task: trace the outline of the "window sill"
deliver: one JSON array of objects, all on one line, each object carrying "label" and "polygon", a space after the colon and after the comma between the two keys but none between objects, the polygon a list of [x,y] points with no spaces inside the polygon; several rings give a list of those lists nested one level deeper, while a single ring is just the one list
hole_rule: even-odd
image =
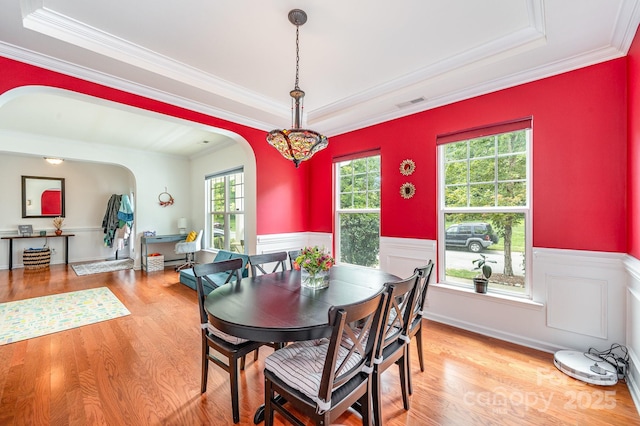
[{"label": "window sill", "polygon": [[483,298],[488,301],[510,305],[535,310],[540,310],[544,308],[544,303],[537,302],[527,298],[518,297],[497,293],[487,292],[489,293],[477,293],[472,289],[444,283],[434,283],[429,285],[429,287],[437,288],[447,293],[460,295],[475,299]]}]

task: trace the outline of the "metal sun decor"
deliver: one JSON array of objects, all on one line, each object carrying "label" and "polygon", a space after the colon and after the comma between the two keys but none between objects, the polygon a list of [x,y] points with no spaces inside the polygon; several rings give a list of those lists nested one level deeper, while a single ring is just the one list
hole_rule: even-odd
[{"label": "metal sun decor", "polygon": [[415,162],[410,159],[406,159],[401,162],[400,167],[400,171],[402,175],[407,176],[411,175],[415,170]]},{"label": "metal sun decor", "polygon": [[401,184],[400,193],[403,199],[409,199],[413,197],[415,195],[416,189],[414,184],[409,182],[405,182],[402,186]]},{"label": "metal sun decor", "polygon": [[297,168],[301,162],[309,159],[317,152],[327,147],[328,141],[326,137],[315,131],[300,128],[302,119],[303,103],[305,92],[299,88],[299,27],[307,22],[307,16],[305,12],[299,9],[293,9],[288,13],[288,18],[291,23],[296,26],[296,61],[295,84],[294,88],[290,93],[292,100],[292,129],[277,129],[270,132],[266,138],[269,144],[273,146],[288,160],[292,160]]}]

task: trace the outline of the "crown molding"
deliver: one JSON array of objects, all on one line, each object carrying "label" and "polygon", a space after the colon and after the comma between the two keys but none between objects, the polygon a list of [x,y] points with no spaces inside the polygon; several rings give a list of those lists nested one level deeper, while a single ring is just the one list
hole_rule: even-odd
[{"label": "crown molding", "polygon": [[47,8],[43,4],[43,0],[25,0],[21,3],[23,15],[23,27],[102,55],[137,67],[242,104],[251,106],[284,119],[288,119],[288,106],[284,104],[275,102],[257,93],[153,51],[140,46],[88,25]]},{"label": "crown molding", "polygon": [[0,41],[0,55],[31,65],[70,76],[158,101],[208,115],[242,125],[267,131],[273,128],[272,124],[257,120],[225,110],[213,107],[143,85],[90,69],[29,50],[25,49]]}]

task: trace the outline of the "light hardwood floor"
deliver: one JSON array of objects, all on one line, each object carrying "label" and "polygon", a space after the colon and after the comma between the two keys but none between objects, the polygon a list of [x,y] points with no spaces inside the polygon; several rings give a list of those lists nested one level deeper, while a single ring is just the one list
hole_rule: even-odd
[{"label": "light hardwood floor", "polygon": [[[227,374],[211,364],[208,391],[200,396],[200,335],[195,292],[178,282],[178,274],[171,270],[148,274],[132,270],[77,277],[70,266],[54,265],[45,271],[0,270],[0,303],[75,290],[107,286],[127,307],[132,315],[0,347],[0,425],[232,425]],[[412,371],[414,390],[409,411],[403,411],[396,368],[383,374],[383,413],[386,425],[640,425],[640,418],[625,383],[610,387],[591,386],[565,376],[553,367],[551,354],[522,347],[428,321],[424,330],[426,371],[420,374],[414,343],[412,350]],[[247,368],[240,376],[241,424],[252,424],[254,411],[263,401],[263,360],[273,349],[262,348],[257,362],[247,361]],[[360,418],[353,412],[339,418],[340,425],[360,425]],[[284,423],[276,413],[276,424]]]}]

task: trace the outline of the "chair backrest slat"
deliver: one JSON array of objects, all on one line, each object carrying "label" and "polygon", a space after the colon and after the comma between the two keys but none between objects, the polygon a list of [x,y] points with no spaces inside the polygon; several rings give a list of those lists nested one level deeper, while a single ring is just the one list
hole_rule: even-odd
[{"label": "chair backrest slat", "polygon": [[412,276],[406,279],[386,283],[385,287],[388,294],[387,305],[383,314],[381,334],[378,345],[378,351],[375,357],[381,357],[385,348],[396,342],[403,335],[408,334],[409,325],[414,309],[416,302],[415,291],[419,278],[419,274],[416,271]]},{"label": "chair backrest slat", "polygon": [[[256,276],[281,271],[287,270],[285,262],[287,259],[287,252],[283,251],[282,252],[278,252],[255,255],[249,256],[249,263],[251,266],[252,276]],[[272,267],[266,266],[270,264],[276,264]]]}]

